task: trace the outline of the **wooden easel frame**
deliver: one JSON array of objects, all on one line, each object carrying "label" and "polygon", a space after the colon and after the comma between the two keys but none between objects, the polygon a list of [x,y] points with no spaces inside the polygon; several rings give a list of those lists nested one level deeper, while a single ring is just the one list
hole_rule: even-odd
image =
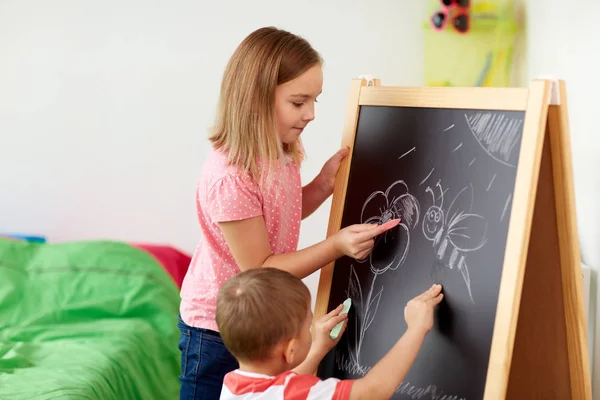
[{"label": "wooden easel frame", "polygon": [[[353,147],[361,105],[384,106],[526,111],[511,214],[484,395],[484,399],[531,399],[535,398],[578,399],[591,399],[591,383],[582,292],[580,255],[576,219],[565,82],[553,80],[534,80],[528,88],[446,88],[424,87],[406,88],[381,86],[379,79],[352,79],[341,145]],[[352,155],[352,150],[341,165],[335,183],[327,235],[331,236],[340,230]],[[314,315],[316,320],[327,312],[335,261],[321,270]]]}]

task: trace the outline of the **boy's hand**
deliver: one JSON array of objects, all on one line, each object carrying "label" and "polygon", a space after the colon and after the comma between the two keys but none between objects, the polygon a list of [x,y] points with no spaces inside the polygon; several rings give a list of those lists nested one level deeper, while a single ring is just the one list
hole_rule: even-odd
[{"label": "boy's hand", "polygon": [[442,286],[438,284],[434,284],[433,286],[423,293],[409,301],[404,311],[405,319],[409,329],[421,330],[423,333],[427,333],[432,329],[434,320],[434,308],[443,300]]},{"label": "boy's hand", "polygon": [[[293,371],[299,374],[314,374],[323,358],[339,341],[346,328],[347,322],[347,314],[339,315],[343,308],[342,304],[315,322],[314,327],[314,336],[309,353],[305,359]],[[331,331],[337,323],[345,321],[336,340],[333,339],[329,336]]]},{"label": "boy's hand", "polygon": [[[322,317],[315,323],[315,333],[313,342],[311,347],[311,351],[316,351],[323,356],[327,353],[338,343],[346,328],[347,324],[347,314],[339,315],[343,308],[343,304],[340,304],[338,307]],[[344,323],[336,340],[333,339],[329,336],[331,331],[338,323],[344,321]]]}]

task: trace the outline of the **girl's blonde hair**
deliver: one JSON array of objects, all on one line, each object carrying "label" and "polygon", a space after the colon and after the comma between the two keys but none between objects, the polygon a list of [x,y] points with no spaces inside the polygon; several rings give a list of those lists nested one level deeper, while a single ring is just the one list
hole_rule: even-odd
[{"label": "girl's blonde hair", "polygon": [[264,27],[253,32],[245,38],[237,48],[229,61],[224,73],[215,123],[209,138],[215,148],[228,153],[228,162],[249,173],[259,182],[264,178],[269,176],[273,163],[289,155],[300,165],[303,155],[300,143],[286,144],[281,142],[277,130],[275,110],[275,90],[278,85],[291,81],[312,67],[322,63],[321,57],[306,40],[289,32],[272,27]]}]

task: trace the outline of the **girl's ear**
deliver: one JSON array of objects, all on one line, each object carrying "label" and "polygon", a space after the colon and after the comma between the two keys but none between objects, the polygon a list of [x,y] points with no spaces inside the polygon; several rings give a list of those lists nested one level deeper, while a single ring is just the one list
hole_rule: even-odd
[{"label": "girl's ear", "polygon": [[294,359],[296,355],[297,338],[294,338],[289,340],[284,345],[284,358],[287,364],[289,365],[293,365]]}]

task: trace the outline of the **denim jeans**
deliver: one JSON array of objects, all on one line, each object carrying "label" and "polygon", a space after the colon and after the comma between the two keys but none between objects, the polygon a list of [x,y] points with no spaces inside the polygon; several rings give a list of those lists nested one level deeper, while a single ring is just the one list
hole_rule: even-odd
[{"label": "denim jeans", "polygon": [[179,378],[181,383],[180,400],[215,400],[219,399],[223,383],[224,376],[229,372],[239,367],[237,361],[226,348],[219,334],[215,331],[187,326],[179,316],[178,327],[180,331],[180,339],[179,348],[182,353],[181,364],[182,374]]}]

